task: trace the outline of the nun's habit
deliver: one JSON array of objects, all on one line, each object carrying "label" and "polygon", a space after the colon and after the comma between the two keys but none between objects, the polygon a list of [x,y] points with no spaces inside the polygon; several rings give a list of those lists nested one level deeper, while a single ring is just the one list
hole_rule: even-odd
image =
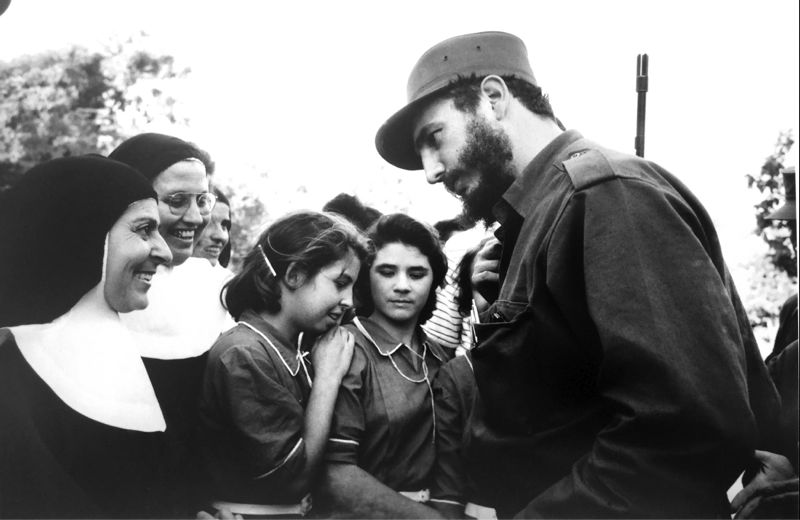
[{"label": "nun's habit", "polygon": [[[195,437],[198,421],[197,408],[208,351],[220,334],[235,324],[221,303],[220,292],[231,273],[226,270],[216,269],[203,258],[189,258],[180,265],[159,267],[148,295],[150,304],[146,309],[123,315],[122,320],[132,333],[151,379],[166,419],[168,448],[163,457],[167,471],[165,488],[171,490],[170,510],[165,513],[171,516],[193,516],[205,498],[200,476],[202,466]],[[134,167],[152,182],[165,170],[178,162],[189,159],[202,161],[208,172],[213,166],[207,154],[192,144],[175,137],[156,133],[145,133],[130,138],[117,147],[109,157]]]},{"label": "nun's habit", "polygon": [[107,233],[132,202],[156,197],[147,180],[126,165],[98,157],[56,159],[31,169],[0,201],[0,324],[0,357],[0,517],[152,517],[157,480],[159,448],[166,424],[143,364],[130,337],[103,295]]}]

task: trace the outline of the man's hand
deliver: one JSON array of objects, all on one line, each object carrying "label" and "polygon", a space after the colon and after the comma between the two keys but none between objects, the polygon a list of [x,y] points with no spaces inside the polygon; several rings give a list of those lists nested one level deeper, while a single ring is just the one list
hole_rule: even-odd
[{"label": "man's hand", "polygon": [[784,456],[768,452],[756,450],[755,456],[760,464],[760,468],[756,474],[734,498],[731,504],[732,511],[736,513],[734,518],[798,518],[798,478],[789,460]]},{"label": "man's hand", "polygon": [[499,294],[499,267],[502,250],[502,245],[496,238],[492,237],[483,242],[473,261],[472,268],[471,281],[473,289],[480,293],[490,304],[496,300]]}]

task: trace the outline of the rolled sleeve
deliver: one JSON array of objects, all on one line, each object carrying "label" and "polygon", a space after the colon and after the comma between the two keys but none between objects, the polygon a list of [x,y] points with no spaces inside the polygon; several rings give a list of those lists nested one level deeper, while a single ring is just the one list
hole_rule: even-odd
[{"label": "rolled sleeve", "polygon": [[364,380],[367,363],[366,355],[357,343],[349,370],[342,380],[337,397],[325,458],[326,462],[358,465],[360,443],[365,431]]}]

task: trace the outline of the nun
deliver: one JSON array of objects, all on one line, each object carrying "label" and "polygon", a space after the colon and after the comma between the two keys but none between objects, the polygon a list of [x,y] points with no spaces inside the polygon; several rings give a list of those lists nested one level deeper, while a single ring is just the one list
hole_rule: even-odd
[{"label": "nun", "polygon": [[193,517],[202,506],[206,494],[203,489],[202,467],[195,435],[198,423],[198,403],[208,351],[220,333],[235,325],[220,300],[221,289],[231,275],[228,270],[214,268],[206,259],[192,257],[195,241],[208,223],[216,202],[216,196],[209,191],[208,177],[214,166],[207,153],[193,144],[173,136],[155,133],[143,133],[130,138],[119,145],[108,157],[134,167],[150,181],[158,199],[159,229],[172,253],[172,263],[161,266],[152,281],[149,308],[123,316],[123,322],[133,334],[166,419],[167,427],[163,459],[163,489],[167,494],[162,513],[164,517]]},{"label": "nun", "polygon": [[155,193],[146,179],[126,165],[97,156],[55,159],[32,168],[0,201],[0,328],[0,492],[0,517],[146,517],[156,515],[157,459],[166,424],[140,355],[119,315],[147,307],[151,280],[159,265],[171,262],[171,253],[158,231],[159,217]]}]

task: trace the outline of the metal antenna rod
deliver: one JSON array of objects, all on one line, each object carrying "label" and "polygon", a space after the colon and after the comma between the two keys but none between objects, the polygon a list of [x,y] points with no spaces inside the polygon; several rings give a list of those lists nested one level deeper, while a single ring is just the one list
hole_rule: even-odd
[{"label": "metal antenna rod", "polygon": [[645,134],[646,98],[648,88],[648,54],[639,54],[637,57],[637,65],[636,88],[638,97],[637,106],[637,119],[635,143],[635,152],[637,156],[644,157]]}]

